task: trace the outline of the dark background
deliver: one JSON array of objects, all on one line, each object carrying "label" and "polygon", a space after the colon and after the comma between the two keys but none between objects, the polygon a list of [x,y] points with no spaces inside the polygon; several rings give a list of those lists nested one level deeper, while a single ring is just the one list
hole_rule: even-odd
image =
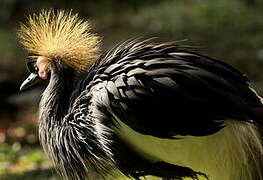
[{"label": "dark background", "polygon": [[[39,147],[37,137],[37,107],[42,89],[42,87],[37,87],[29,91],[19,92],[19,87],[21,83],[27,76],[25,65],[26,53],[18,43],[16,32],[19,27],[20,22],[24,22],[27,15],[45,9],[51,8],[72,10],[79,13],[82,18],[89,19],[93,26],[93,31],[103,38],[103,51],[128,39],[142,37],[142,38],[159,37],[158,41],[180,41],[184,44],[197,46],[201,53],[224,61],[236,67],[248,75],[254,88],[261,94],[263,85],[263,0],[142,0],[91,0],[87,1],[81,0],[48,1],[32,0],[0,0],[0,179],[12,180],[17,179],[56,179],[50,170],[50,164]],[[91,174],[92,179],[98,179],[95,174]]]}]

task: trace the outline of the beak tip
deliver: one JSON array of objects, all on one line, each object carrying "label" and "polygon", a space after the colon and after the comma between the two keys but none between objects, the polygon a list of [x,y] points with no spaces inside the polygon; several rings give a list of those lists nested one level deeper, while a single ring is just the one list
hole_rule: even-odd
[{"label": "beak tip", "polygon": [[21,85],[19,89],[19,91],[22,91],[23,90],[23,86]]},{"label": "beak tip", "polygon": [[22,83],[19,89],[21,91],[22,91],[30,87],[35,84],[36,84],[37,76],[38,75],[34,74],[31,73],[27,79]]},{"label": "beak tip", "polygon": [[25,89],[25,84],[27,83],[23,82],[19,88],[19,91],[21,91]]}]

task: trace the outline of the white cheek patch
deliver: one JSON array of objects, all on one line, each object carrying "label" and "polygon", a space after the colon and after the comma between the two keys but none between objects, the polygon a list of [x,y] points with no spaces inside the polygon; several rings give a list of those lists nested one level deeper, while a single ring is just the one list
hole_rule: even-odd
[{"label": "white cheek patch", "polygon": [[46,66],[45,65],[43,66],[39,66],[39,70],[38,73],[40,78],[45,80],[48,79],[48,70]]},{"label": "white cheek patch", "polygon": [[44,80],[48,79],[48,75],[49,71],[50,62],[47,58],[43,57],[39,57],[36,64],[38,68],[38,74],[40,78]]}]

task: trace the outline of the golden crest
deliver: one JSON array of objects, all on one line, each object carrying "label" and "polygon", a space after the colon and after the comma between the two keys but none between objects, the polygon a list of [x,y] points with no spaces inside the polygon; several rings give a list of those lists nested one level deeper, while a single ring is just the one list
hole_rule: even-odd
[{"label": "golden crest", "polygon": [[38,14],[34,14],[28,17],[26,24],[22,24],[18,34],[21,43],[30,53],[37,54],[37,56],[43,56],[47,58],[52,61],[60,61],[74,68],[79,71],[85,70],[93,61],[99,58],[100,54],[100,38],[96,35],[90,32],[90,26],[89,22],[79,18],[78,14],[73,14],[72,11],[67,12],[63,10],[56,11],[51,9],[52,10],[43,10]]}]

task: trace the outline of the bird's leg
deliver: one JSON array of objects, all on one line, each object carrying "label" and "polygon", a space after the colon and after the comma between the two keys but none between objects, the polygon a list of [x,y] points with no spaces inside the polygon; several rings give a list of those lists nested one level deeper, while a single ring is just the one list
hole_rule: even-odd
[{"label": "bird's leg", "polygon": [[156,163],[148,165],[146,169],[148,174],[159,177],[162,177],[163,180],[182,180],[184,176],[185,177],[189,177],[193,179],[194,180],[198,179],[197,176],[200,175],[207,177],[205,174],[199,172],[195,172],[195,171],[189,168],[175,165],[163,162],[156,162]]}]

